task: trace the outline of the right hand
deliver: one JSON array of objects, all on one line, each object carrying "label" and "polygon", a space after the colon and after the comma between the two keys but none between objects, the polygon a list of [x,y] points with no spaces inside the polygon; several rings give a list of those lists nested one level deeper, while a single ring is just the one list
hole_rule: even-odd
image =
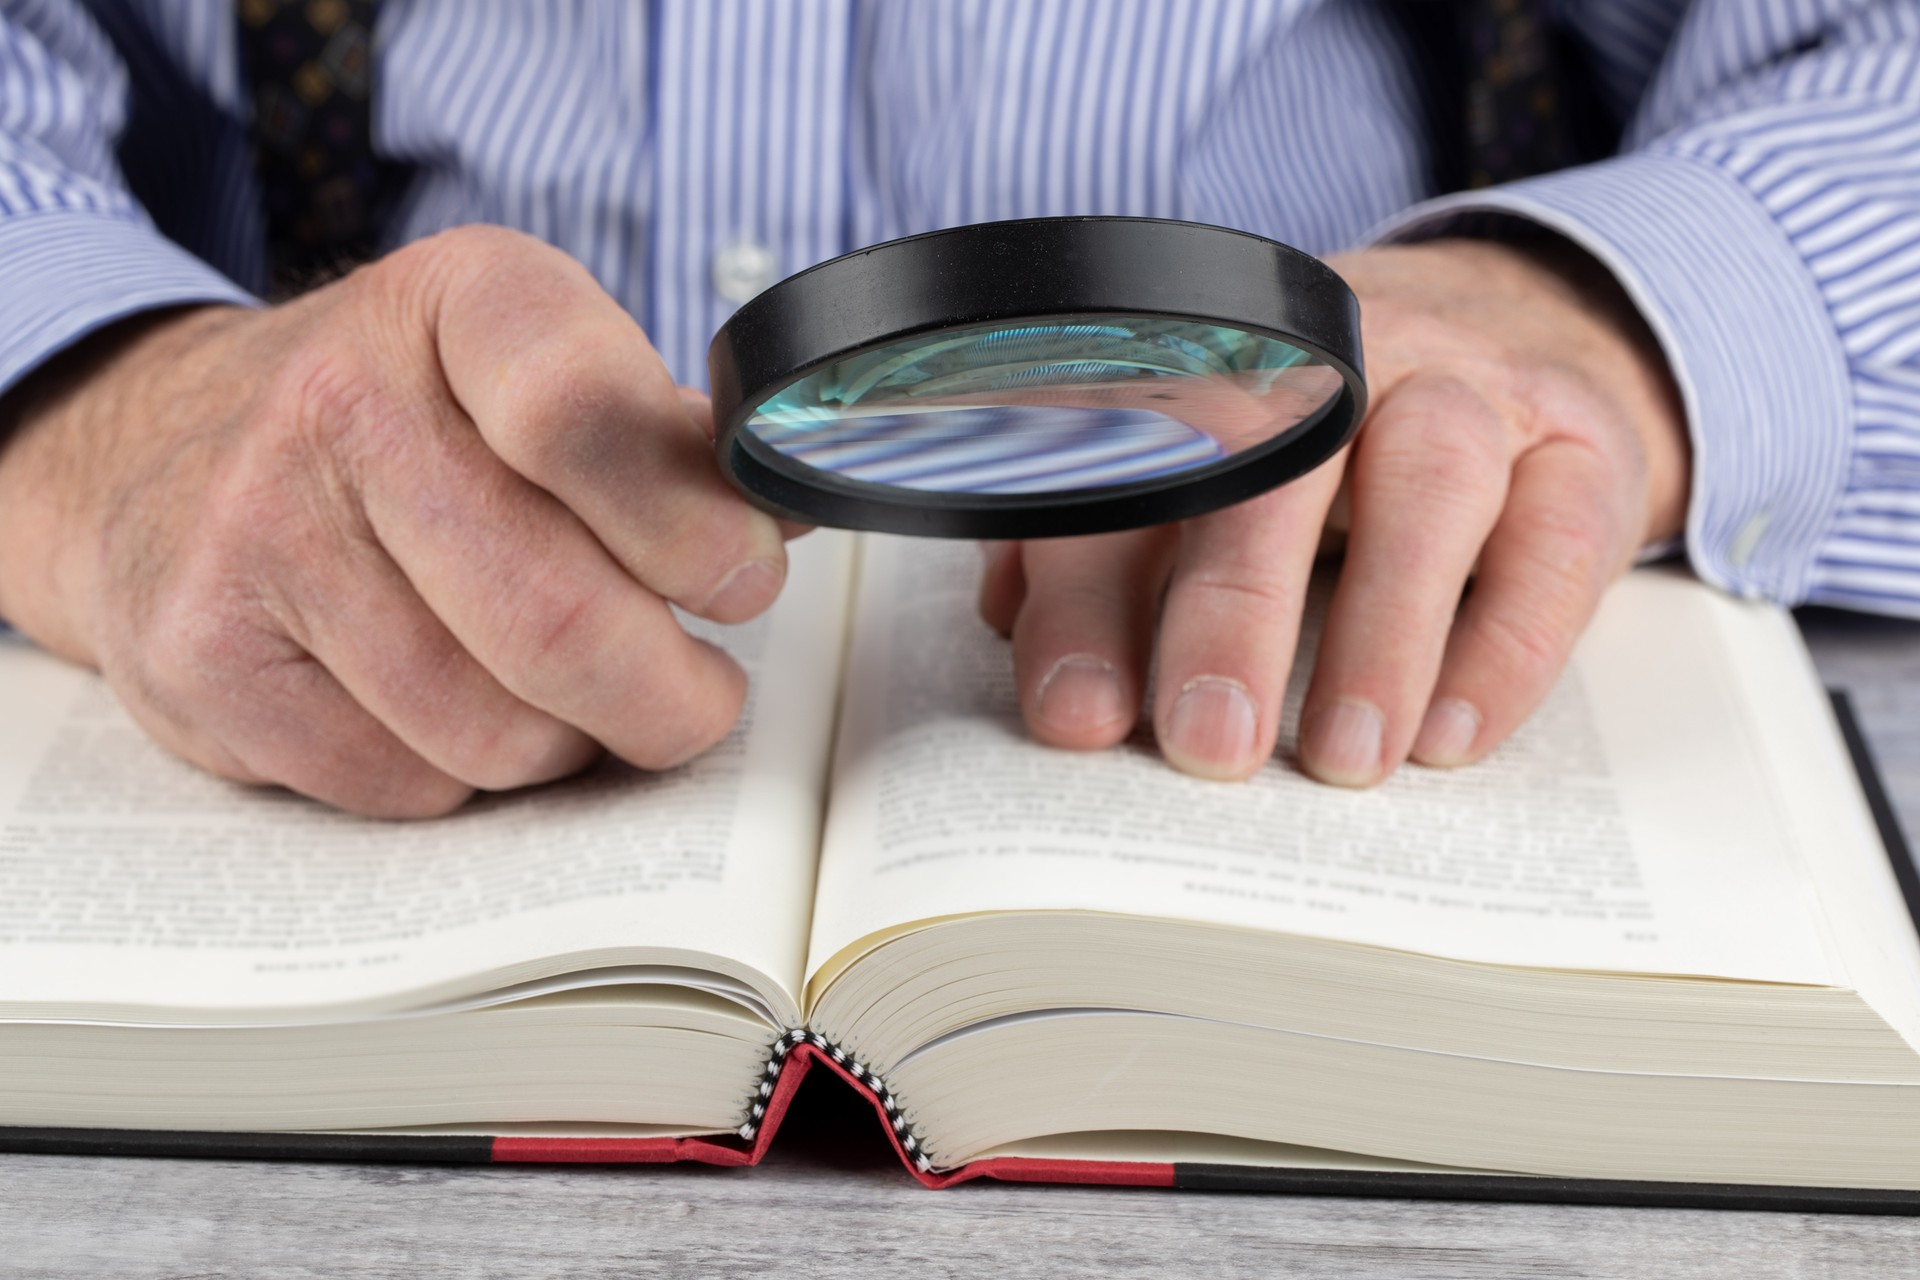
[{"label": "right hand", "polygon": [[211,306],[132,321],[85,343],[0,403],[0,616],[58,653],[100,669],[143,728],[173,752],[229,779],[282,785],[354,812],[391,817],[443,814],[472,793],[544,782],[579,770],[606,748],[643,768],[668,768],[715,744],[735,722],[745,694],[744,674],[728,656],[682,631],[667,602],[723,624],[748,620],[772,603],[786,572],[781,529],[731,490],[714,463],[704,403],[678,390],[640,329],[571,258],[511,231],[470,227],[423,241],[271,311]]}]

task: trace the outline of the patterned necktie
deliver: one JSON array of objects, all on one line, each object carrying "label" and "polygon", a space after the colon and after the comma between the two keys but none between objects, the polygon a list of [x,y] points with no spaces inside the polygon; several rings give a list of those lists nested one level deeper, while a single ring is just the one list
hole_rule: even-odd
[{"label": "patterned necktie", "polygon": [[1464,68],[1464,178],[1468,187],[1485,187],[1597,159],[1598,103],[1584,65],[1547,21],[1548,0],[1466,0],[1455,7]]},{"label": "patterned necktie", "polygon": [[371,145],[372,31],[377,0],[238,0],[240,64],[252,92],[251,138],[265,207],[267,239],[275,294],[287,297],[371,256],[375,199],[383,177]]},{"label": "patterned necktie", "polygon": [[1619,129],[1596,91],[1588,63],[1548,18],[1555,0],[1386,0],[1408,36],[1415,74],[1431,124],[1428,141],[1435,189],[1442,192],[1493,185],[1598,159],[1615,149]]}]

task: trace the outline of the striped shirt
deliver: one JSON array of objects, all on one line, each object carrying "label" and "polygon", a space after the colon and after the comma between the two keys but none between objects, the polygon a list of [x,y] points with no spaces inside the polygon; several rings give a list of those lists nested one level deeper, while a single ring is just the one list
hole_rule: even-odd
[{"label": "striped shirt", "polygon": [[[1697,572],[1732,592],[1920,615],[1920,0],[1559,0],[1556,10],[1627,129],[1617,157],[1497,189],[1435,197],[1408,39],[1378,0],[388,0],[377,37],[375,147],[414,175],[382,240],[390,247],[456,224],[486,220],[527,230],[576,256],[646,328],[678,379],[701,384],[707,338],[740,300],[771,280],[865,243],[962,222],[1051,214],[1120,213],[1191,219],[1246,229],[1321,253],[1377,239],[1485,231],[1491,213],[1548,226],[1606,263],[1642,310],[1670,360],[1688,418],[1696,463],[1686,542]],[[230,0],[0,0],[0,392],[65,344],[129,312],[189,301],[250,301],[265,286],[264,230],[248,154]]]}]

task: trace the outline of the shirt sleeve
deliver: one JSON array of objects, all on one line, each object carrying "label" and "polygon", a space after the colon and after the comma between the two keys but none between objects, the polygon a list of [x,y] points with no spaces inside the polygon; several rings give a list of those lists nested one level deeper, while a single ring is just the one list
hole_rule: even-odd
[{"label": "shirt sleeve", "polygon": [[1818,0],[1698,0],[1674,35],[1659,72],[1638,102],[1620,155],[1600,163],[1417,205],[1374,232],[1375,240],[1419,239],[1471,227],[1475,213],[1524,218],[1570,238],[1607,266],[1642,311],[1671,364],[1688,420],[1695,460],[1686,539],[1692,566],[1708,581],[1739,594],[1920,616],[1920,0],[1871,4]]},{"label": "shirt sleeve", "polygon": [[196,302],[251,303],[249,292],[160,233],[127,189],[114,155],[128,100],[126,67],[92,18],[73,0],[0,0],[0,282],[0,395],[57,351],[105,325],[143,310]]}]

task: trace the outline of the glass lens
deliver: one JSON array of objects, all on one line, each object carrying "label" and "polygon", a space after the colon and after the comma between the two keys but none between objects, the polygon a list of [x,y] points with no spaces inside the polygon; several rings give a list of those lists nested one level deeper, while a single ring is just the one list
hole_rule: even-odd
[{"label": "glass lens", "polygon": [[945,330],[863,353],[820,370],[763,402],[744,429],[786,457],[851,480],[918,490],[980,494],[1023,494],[1093,489],[1166,478],[1199,469],[1285,435],[1337,399],[1344,383],[1337,370],[1285,341],[1226,327],[1166,319],[1102,317]]}]

